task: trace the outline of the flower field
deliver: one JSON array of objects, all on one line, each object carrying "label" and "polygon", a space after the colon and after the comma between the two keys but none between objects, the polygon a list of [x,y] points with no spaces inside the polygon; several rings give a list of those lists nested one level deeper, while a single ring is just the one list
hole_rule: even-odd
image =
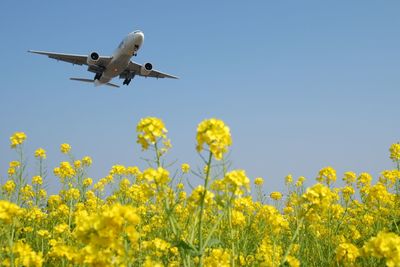
[{"label": "flower field", "polygon": [[[65,155],[65,161],[47,172],[46,151],[39,147],[33,155],[38,166],[33,174],[27,170],[26,159],[29,155],[24,149],[25,133],[17,132],[10,137],[11,147],[15,152],[16,159],[10,162],[7,179],[2,179],[0,199],[0,266],[400,266],[400,144],[393,144],[389,149],[389,157],[393,164],[393,170],[383,170],[374,182],[370,174],[349,172],[340,175],[331,167],[321,168],[313,185],[306,189],[303,184],[306,178],[288,176],[281,182],[286,184],[285,192],[273,192],[266,196],[263,191],[264,180],[260,177],[249,178],[244,170],[230,170],[225,155],[232,143],[230,131],[223,121],[216,119],[203,120],[197,127],[196,148],[204,166],[192,167],[185,163],[179,166],[167,164],[164,158],[171,146],[166,127],[160,118],[149,117],[141,120],[136,127],[137,141],[143,149],[152,153],[153,157],[146,160],[149,167],[141,170],[136,166],[114,165],[104,177],[95,181],[87,175],[93,160],[88,156],[76,160],[69,144],[62,144],[59,151]],[[45,189],[46,179],[59,179],[62,188],[57,195],[48,195]],[[200,178],[203,184],[193,188],[187,185],[196,177]],[[336,185],[339,179],[343,180],[340,187]]]}]

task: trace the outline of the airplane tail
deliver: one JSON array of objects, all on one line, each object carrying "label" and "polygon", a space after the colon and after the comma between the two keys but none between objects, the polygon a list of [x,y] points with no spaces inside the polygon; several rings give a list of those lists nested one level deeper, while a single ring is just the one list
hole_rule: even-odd
[{"label": "airplane tail", "polygon": [[[92,83],[96,86],[98,86],[103,85],[103,83],[99,83],[98,80],[89,79],[83,78],[70,78],[70,80],[78,81],[83,82]],[[109,83],[105,83],[104,85],[107,85],[111,87],[117,88],[121,87],[115,84]]]}]

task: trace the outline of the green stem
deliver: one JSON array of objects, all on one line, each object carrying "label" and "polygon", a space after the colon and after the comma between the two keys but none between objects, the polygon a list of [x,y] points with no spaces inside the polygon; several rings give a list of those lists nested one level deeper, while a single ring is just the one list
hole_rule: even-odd
[{"label": "green stem", "polygon": [[[170,206],[168,200],[168,193],[166,193],[166,195],[164,199],[164,208],[166,212],[167,216],[167,218],[171,227],[172,231],[175,236],[178,236],[177,225],[171,215],[172,211],[170,208]],[[157,166],[158,168],[162,167],[161,165],[160,158],[160,154],[158,150],[157,141],[154,145],[156,156],[156,160]],[[160,192],[161,192],[162,186],[160,187],[156,181],[157,190]]]},{"label": "green stem", "polygon": [[235,265],[235,249],[234,238],[234,234],[232,224],[232,197],[231,200],[229,204],[228,213],[229,226],[231,239],[231,266],[234,267]]},{"label": "green stem", "polygon": [[156,154],[156,159],[157,167],[161,167],[160,160],[160,154],[159,154],[157,142],[156,141],[154,145]]},{"label": "green stem", "polygon": [[10,237],[9,240],[9,246],[11,254],[10,255],[11,266],[14,267],[14,253],[13,249],[14,243],[14,233],[15,235],[14,221],[12,224]]},{"label": "green stem", "polygon": [[199,265],[200,266],[202,266],[203,250],[202,252],[203,243],[202,234],[203,220],[204,206],[205,202],[205,198],[209,181],[212,157],[212,153],[210,151],[209,156],[209,157],[206,167],[207,165],[206,175],[204,185],[204,191],[201,197],[200,202],[199,225],[198,223],[198,237],[199,243],[198,250],[200,254]]},{"label": "green stem", "polygon": [[295,232],[288,247],[287,248],[283,258],[282,259],[281,266],[283,266],[286,260],[286,258],[289,254],[296,239],[298,235],[304,219],[304,217],[302,217],[299,222],[298,224]]}]

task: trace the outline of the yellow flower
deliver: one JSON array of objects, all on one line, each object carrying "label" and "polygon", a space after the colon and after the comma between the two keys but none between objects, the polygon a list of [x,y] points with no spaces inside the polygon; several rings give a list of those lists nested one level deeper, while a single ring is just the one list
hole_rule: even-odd
[{"label": "yellow flower", "polygon": [[136,128],[136,130],[138,134],[137,139],[137,143],[141,144],[142,148],[142,150],[147,150],[150,144],[154,145],[156,142],[158,138],[166,138],[167,129],[166,129],[164,124],[162,120],[158,118],[154,117],[148,117],[140,120]]},{"label": "yellow flower", "polygon": [[349,185],[355,182],[357,178],[356,173],[352,172],[346,172],[344,175],[343,181],[347,182],[345,183]]},{"label": "yellow flower", "polygon": [[61,162],[60,165],[60,167],[56,167],[54,170],[54,174],[62,179],[69,178],[71,178],[76,175],[76,172],[69,162]]},{"label": "yellow flower", "polygon": [[36,158],[45,159],[46,159],[46,151],[42,148],[38,148],[35,152],[34,154]]},{"label": "yellow flower", "polygon": [[61,153],[66,154],[68,154],[70,152],[71,148],[72,147],[68,144],[66,143],[62,143],[64,144],[61,144],[60,149]]},{"label": "yellow flower", "polygon": [[86,187],[90,186],[93,182],[94,181],[90,178],[85,178],[83,181],[83,185]]},{"label": "yellow flower", "polygon": [[216,249],[212,249],[208,256],[207,255],[204,259],[204,265],[206,266],[210,266],[227,267],[231,266],[230,264],[230,260],[231,256],[230,256],[229,252],[221,248],[214,248]]},{"label": "yellow flower", "polygon": [[168,183],[170,179],[169,174],[169,172],[165,169],[160,167],[156,169],[150,168],[149,168],[143,171],[143,179],[147,180],[149,182],[153,182],[153,181],[158,184],[164,184]]},{"label": "yellow flower", "polygon": [[257,250],[256,255],[255,254],[256,260],[260,263],[257,265],[266,266],[279,266],[283,252],[281,247],[278,245],[273,244],[267,235],[262,241],[260,245]]},{"label": "yellow flower", "polygon": [[289,254],[286,258],[286,261],[290,267],[299,267],[300,265],[300,261],[296,258],[290,255]]},{"label": "yellow flower", "polygon": [[10,177],[16,173],[16,172],[15,168],[9,168],[8,171],[8,176]]},{"label": "yellow flower", "polygon": [[60,196],[58,195],[51,195],[50,197],[49,195],[48,201],[48,205],[51,207],[56,207],[61,204],[62,200]]},{"label": "yellow flower", "polygon": [[230,133],[230,129],[226,126],[222,120],[215,119],[211,119],[205,120],[198,125],[197,132],[197,151],[200,152],[203,150],[203,145],[206,144],[213,155],[217,160],[222,160],[223,154],[227,152],[227,148],[232,144],[232,141]]},{"label": "yellow flower", "polygon": [[255,178],[254,183],[254,184],[258,186],[262,186],[264,183],[264,182],[263,178],[259,177],[257,178]]},{"label": "yellow flower", "polygon": [[241,226],[245,225],[246,221],[246,218],[243,213],[239,211],[233,210],[232,213],[232,224],[235,226]]},{"label": "yellow flower", "polygon": [[27,137],[25,133],[23,132],[16,132],[10,137],[11,147],[11,148],[15,148],[19,145],[23,144]]},{"label": "yellow flower", "polygon": [[125,166],[121,165],[113,165],[109,173],[111,175],[124,175],[126,174],[126,170]]},{"label": "yellow flower", "polygon": [[137,176],[141,174],[141,173],[140,169],[136,166],[131,166],[126,168],[126,173],[129,175]]},{"label": "yellow flower", "polygon": [[43,265],[43,261],[44,261],[42,253],[38,253],[32,250],[32,249],[29,245],[24,243],[20,240],[18,240],[14,245],[12,249],[13,253],[16,257],[13,264],[15,266],[25,266],[40,267]]},{"label": "yellow flower", "polygon": [[82,167],[82,162],[79,160],[75,160],[74,162],[74,166],[77,170],[78,169]]},{"label": "yellow flower", "polygon": [[380,206],[384,204],[393,204],[394,206],[395,195],[388,192],[386,186],[379,182],[375,185],[370,187],[368,193],[367,198],[368,202],[367,204],[371,205]]},{"label": "yellow flower", "polygon": [[289,214],[293,212],[294,212],[294,211],[293,207],[289,206],[285,207],[284,206],[283,212],[284,210],[284,214]]},{"label": "yellow flower", "polygon": [[69,231],[69,227],[66,223],[63,223],[59,224],[54,227],[54,231],[59,234],[66,232],[68,229]]},{"label": "yellow flower", "polygon": [[184,173],[188,173],[190,169],[190,165],[186,163],[183,163],[181,166],[181,171]]},{"label": "yellow flower", "polygon": [[344,200],[349,201],[351,197],[351,196],[355,194],[355,191],[353,187],[349,186],[345,186],[345,187],[341,189]]},{"label": "yellow flower", "polygon": [[[199,204],[201,199],[203,195],[205,190],[203,186],[200,185],[193,190],[191,196],[189,197],[189,201],[191,201],[196,204]],[[211,203],[213,201],[214,195],[211,191],[207,190],[204,197],[204,203],[207,204]]]},{"label": "yellow flower", "polygon": [[15,204],[4,200],[0,200],[0,221],[2,221],[8,224],[11,223],[12,220],[18,216],[22,215],[23,212],[22,209]]},{"label": "yellow flower", "polygon": [[45,199],[47,195],[47,193],[45,189],[40,189],[38,194],[40,198]]},{"label": "yellow flower", "polygon": [[327,167],[325,168],[324,168],[319,171],[319,176],[318,174],[317,181],[318,181],[322,183],[323,182],[328,185],[336,181],[336,171],[331,167]]},{"label": "yellow flower", "polygon": [[235,171],[227,172],[225,176],[222,181],[226,186],[228,190],[238,196],[243,194],[244,190],[249,191],[250,187],[250,181],[246,174],[244,170],[233,170]]},{"label": "yellow flower", "polygon": [[80,198],[80,191],[76,188],[70,188],[66,193],[65,198],[66,196],[66,200],[76,200]]},{"label": "yellow flower", "polygon": [[17,168],[21,166],[21,163],[18,161],[12,161],[9,163],[9,167],[12,168]]},{"label": "yellow flower", "polygon": [[370,174],[366,173],[361,173],[357,179],[357,187],[369,187],[371,183],[372,179],[372,176]]},{"label": "yellow flower", "polygon": [[355,262],[358,256],[359,257],[360,256],[359,249],[354,245],[350,243],[340,243],[336,249],[336,259],[338,262],[342,262],[346,264],[350,264]]},{"label": "yellow flower", "polygon": [[146,256],[145,261],[143,265],[145,267],[162,267],[163,265],[163,264],[157,261],[152,260],[150,256]]},{"label": "yellow flower", "polygon": [[382,172],[380,178],[379,176],[379,181],[384,184],[391,188],[392,187],[395,185],[397,180],[400,180],[400,170],[386,170]]},{"label": "yellow flower", "polygon": [[364,244],[363,249],[364,254],[368,256],[372,256],[378,258],[386,258],[386,266],[392,267],[399,266],[400,260],[400,236],[395,234],[396,233],[379,232],[377,236],[372,238]]},{"label": "yellow flower", "polygon": [[296,182],[295,185],[297,187],[301,187],[306,179],[304,176],[300,176]]},{"label": "yellow flower", "polygon": [[34,197],[34,193],[33,189],[31,185],[28,184],[24,186],[21,189],[21,193],[24,200],[29,200],[33,198]]},{"label": "yellow flower", "polygon": [[40,176],[34,176],[32,179],[32,184],[42,185],[43,181],[42,177]]},{"label": "yellow flower", "polygon": [[394,161],[400,161],[400,143],[394,143],[396,144],[392,144],[389,150],[390,150],[390,159],[392,159]]},{"label": "yellow flower", "polygon": [[46,238],[50,237],[50,235],[49,231],[45,229],[40,229],[42,230],[38,230],[37,233],[40,237]]},{"label": "yellow flower", "polygon": [[293,182],[293,178],[291,174],[290,174],[286,176],[285,179],[285,184],[287,185],[292,183]]},{"label": "yellow flower", "polygon": [[279,192],[272,192],[270,195],[271,198],[275,200],[280,200],[282,198],[282,194]]},{"label": "yellow flower", "polygon": [[115,204],[110,206],[105,207],[97,212],[88,212],[84,210],[78,213],[75,219],[75,228],[72,235],[78,242],[84,244],[81,264],[92,263],[88,266],[114,266],[117,259],[117,261],[126,241],[125,236],[129,239],[131,248],[136,247],[139,236],[135,228],[140,221],[139,217],[136,213],[136,209],[131,206],[124,206],[119,204]]},{"label": "yellow flower", "polygon": [[5,191],[9,194],[12,194],[10,193],[14,192],[16,185],[14,181],[13,180],[9,180],[2,186],[4,187],[2,187],[4,191]]},{"label": "yellow flower", "polygon": [[84,166],[90,166],[92,165],[92,161],[91,157],[87,156],[86,156],[82,158],[82,162]]},{"label": "yellow flower", "polygon": [[319,207],[329,207],[331,203],[335,200],[336,200],[337,196],[335,193],[331,192],[329,188],[321,183],[318,183],[313,186],[307,189],[305,193],[302,196],[303,201],[308,204],[316,208]]}]

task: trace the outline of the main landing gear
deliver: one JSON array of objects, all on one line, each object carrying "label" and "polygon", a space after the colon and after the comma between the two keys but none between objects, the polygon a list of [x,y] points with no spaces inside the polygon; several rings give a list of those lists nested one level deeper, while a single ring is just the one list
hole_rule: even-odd
[{"label": "main landing gear", "polygon": [[94,76],[94,80],[99,80],[101,78],[102,74],[103,73],[96,73],[95,78]]},{"label": "main landing gear", "polygon": [[125,79],[123,83],[125,85],[129,85],[131,81],[135,76],[135,73],[130,73],[126,75],[125,78]]},{"label": "main landing gear", "polygon": [[130,78],[126,78],[123,83],[125,85],[129,85],[132,79]]}]

